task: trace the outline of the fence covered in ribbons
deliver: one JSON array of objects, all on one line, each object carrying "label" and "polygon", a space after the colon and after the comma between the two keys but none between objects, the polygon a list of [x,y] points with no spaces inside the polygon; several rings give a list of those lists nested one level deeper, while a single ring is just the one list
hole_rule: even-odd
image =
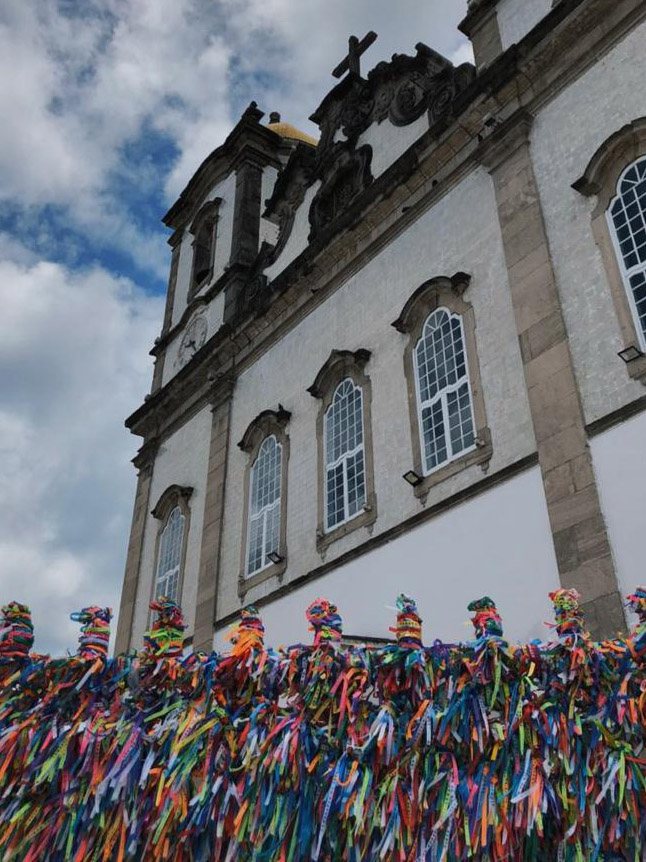
[{"label": "fence covered in ribbons", "polygon": [[28,608],[15,602],[3,607],[0,628],[0,856],[3,862],[100,862],[130,860],[181,862],[314,862],[505,860],[643,860],[646,852],[646,592],[642,587],[628,599],[640,622],[628,638],[594,643],[586,632],[574,590],[554,592],[555,626],[550,642],[511,646],[504,639],[502,619],[488,596],[472,603],[474,640],[466,644],[422,643],[422,625],[414,600],[400,595],[392,645],[344,645],[338,608],[321,598],[307,609],[314,642],[276,651],[265,647],[262,621],[254,607],[244,609],[227,654],[183,654],[182,610],[162,597],[154,602],[155,621],[141,653],[108,658],[110,609],[93,607],[72,615],[82,625],[78,655],[58,660],[32,653],[33,632]]}]

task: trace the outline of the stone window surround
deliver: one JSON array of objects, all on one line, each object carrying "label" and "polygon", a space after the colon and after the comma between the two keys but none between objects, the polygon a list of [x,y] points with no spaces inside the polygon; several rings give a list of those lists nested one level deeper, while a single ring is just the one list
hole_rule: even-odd
[{"label": "stone window surround", "polygon": [[[189,233],[193,238],[191,243],[192,255],[191,271],[187,298],[187,302],[191,301],[203,288],[209,284],[213,276],[215,254],[217,242],[217,230],[220,206],[223,202],[222,198],[215,198],[204,203],[195,216],[189,228]],[[195,248],[198,234],[205,221],[211,219],[212,225],[210,259],[210,267],[207,275],[202,278],[199,283],[195,283],[195,269],[196,257]]]},{"label": "stone window surround", "polygon": [[[181,604],[188,540],[190,529],[191,512],[189,501],[194,491],[192,487],[174,484],[166,488],[151,511],[151,515],[159,522],[155,542],[155,547],[153,573],[150,592],[150,602],[155,598],[155,592],[161,537],[172,511],[178,506],[185,520],[181,554],[178,588],[178,604]],[[149,611],[148,618],[148,625],[150,625],[152,615]]]},{"label": "stone window surround", "polygon": [[[243,523],[241,543],[240,565],[238,583],[238,596],[243,599],[248,591],[267,580],[276,576],[280,584],[287,567],[287,543],[286,534],[287,514],[289,437],[285,429],[292,415],[279,404],[277,410],[265,410],[252,420],[237,446],[248,455],[244,473],[243,512]],[[278,554],[283,558],[279,563],[274,563],[250,576],[246,576],[246,563],[249,516],[251,473],[262,443],[271,435],[275,436],[278,443],[282,446],[281,469],[280,521]]]},{"label": "stone window surround", "polygon": [[[369,350],[361,348],[355,351],[343,350],[332,350],[328,359],[318,373],[314,382],[307,390],[314,397],[321,401],[316,424],[317,446],[317,475],[318,475],[316,548],[319,553],[324,552],[330,544],[356,530],[373,524],[377,517],[377,501],[374,482],[374,466],[371,415],[372,392],[370,379],[364,370],[371,354]],[[364,453],[365,465],[365,501],[362,513],[329,531],[325,532],[326,474],[324,436],[325,415],[331,404],[337,386],[344,378],[350,378],[362,391]]]},{"label": "stone window surround", "polygon": [[[470,283],[471,275],[459,272],[450,277],[440,276],[431,278],[418,287],[407,301],[398,319],[391,324],[396,330],[409,336],[404,352],[404,371],[408,395],[411,436],[413,447],[413,471],[423,479],[413,487],[414,494],[424,503],[430,489],[469,466],[479,463],[486,472],[493,451],[490,431],[488,427],[481,383],[475,334],[476,323],[472,305],[462,298]],[[425,476],[419,425],[419,414],[414,354],[428,316],[440,306],[452,313],[460,315],[463,324],[468,373],[472,401],[476,440],[476,448],[451,460]]]},{"label": "stone window surround", "polygon": [[[636,345],[641,351],[641,338],[637,330],[628,294],[629,287],[624,279],[607,218],[608,208],[617,194],[618,181],[624,170],[640,157],[646,155],[646,117],[642,117],[626,125],[607,139],[598,149],[588,164],[583,174],[571,187],[588,198],[596,195],[597,201],[591,215],[591,226],[594,239],[599,249],[608,279],[622,340],[622,350]],[[642,355],[624,364],[630,377],[646,385],[646,356]]]}]

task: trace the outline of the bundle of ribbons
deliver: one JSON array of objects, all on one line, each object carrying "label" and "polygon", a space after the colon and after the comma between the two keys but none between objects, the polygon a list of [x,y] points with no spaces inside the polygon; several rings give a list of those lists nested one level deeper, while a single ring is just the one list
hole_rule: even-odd
[{"label": "bundle of ribbons", "polygon": [[33,626],[29,608],[15,601],[14,600],[0,609],[2,616],[0,620],[0,659],[26,659],[33,644],[34,640]]},{"label": "bundle of ribbons", "polygon": [[90,606],[70,615],[72,621],[82,623],[78,652],[81,658],[94,661],[107,659],[110,634],[110,622],[112,618],[112,609]]},{"label": "bundle of ribbons", "polygon": [[416,603],[404,594],[399,598],[393,643],[343,643],[338,608],[323,598],[311,603],[306,613],[315,641],[273,650],[264,643],[264,626],[256,607],[244,609],[226,654],[189,653],[183,645],[184,621],[179,607],[163,597],[152,603],[153,624],[142,651],[110,658],[103,651],[110,622],[107,609],[91,608],[74,615],[83,626],[79,655],[57,660],[32,654],[29,609],[14,602],[4,606],[0,626],[0,858],[5,862],[360,862],[540,862],[603,862],[646,859],[646,665],[644,658],[646,591],[639,587],[627,602],[639,619],[632,634],[597,643],[588,636],[575,592],[555,592],[556,638],[539,643],[507,644],[495,602],[487,596],[472,603],[473,641],[424,645]]}]

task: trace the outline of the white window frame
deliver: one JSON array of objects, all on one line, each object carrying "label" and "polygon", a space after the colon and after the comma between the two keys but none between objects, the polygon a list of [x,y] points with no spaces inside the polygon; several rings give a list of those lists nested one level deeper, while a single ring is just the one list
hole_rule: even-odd
[{"label": "white window frame", "polygon": [[[166,518],[166,522],[159,536],[159,543],[157,569],[155,576],[155,581],[153,599],[162,596],[166,596],[179,604],[181,603],[181,571],[186,529],[186,518],[179,505],[175,505],[171,510]],[[162,573],[160,572],[164,559],[164,545],[165,537],[171,528],[171,521],[177,511],[181,526],[179,545],[177,551],[177,564],[172,568],[167,569]],[[168,580],[176,574],[177,578],[177,588],[176,595],[169,595],[166,588]],[[159,586],[162,582],[165,585],[163,589]]]},{"label": "white window frame", "polygon": [[[264,552],[266,542],[268,518],[270,511],[277,508],[278,512],[277,535],[277,544],[275,551],[280,553],[282,519],[283,469],[283,446],[274,433],[265,437],[260,445],[255,459],[249,471],[249,477],[247,523],[247,537],[245,553],[245,564],[244,569],[245,577],[251,578],[274,564]],[[253,514],[253,491],[254,475],[265,446],[272,438],[280,456],[278,463],[278,496],[272,503],[264,505],[258,513]],[[250,563],[249,554],[251,546],[252,532],[252,523],[257,520],[262,516],[262,549],[264,558],[260,567],[250,570]]]},{"label": "white window frame", "polygon": [[[424,320],[420,336],[413,348],[413,365],[417,406],[417,417],[423,475],[428,476],[455,460],[462,457],[477,448],[477,435],[472,390],[468,362],[467,349],[464,326],[462,315],[443,306],[439,306],[430,313]],[[443,312],[448,315],[449,320],[457,319],[459,322],[463,348],[465,374],[455,382],[438,391],[431,400],[423,402],[420,382],[421,378],[418,360],[418,347],[424,339],[427,326],[431,318]],[[448,394],[459,391],[466,381],[474,438],[474,443],[470,446],[462,449],[458,452],[453,453],[450,431],[448,407]],[[426,449],[422,413],[426,407],[431,407],[440,399],[445,432],[447,458],[429,469],[427,465]]]},{"label": "white window frame", "polygon": [[[334,531],[363,514],[367,500],[367,467],[366,462],[365,439],[364,395],[363,388],[349,376],[345,376],[334,389],[330,403],[324,414],[323,425],[324,488],[324,529],[326,534]],[[346,382],[350,383],[354,391],[359,391],[360,397],[361,443],[352,450],[343,453],[333,462],[329,463],[327,442],[328,436],[328,422],[329,416],[334,406],[337,393]],[[328,473],[343,463],[343,498],[344,512],[349,514],[348,469],[348,461],[360,452],[363,454],[363,468],[364,498],[362,503],[353,515],[347,514],[343,520],[336,521],[333,525],[329,525],[328,514]]]},{"label": "white window frame", "polygon": [[638,263],[630,268],[626,266],[625,258],[621,249],[616,227],[612,215],[612,210],[617,201],[623,198],[621,186],[628,172],[642,162],[646,164],[646,154],[636,159],[623,170],[617,182],[616,193],[609,203],[605,215],[610,235],[617,260],[640,348],[646,352],[646,333],[640,319],[632,287],[630,283],[630,278],[641,273],[646,277],[646,261]]}]

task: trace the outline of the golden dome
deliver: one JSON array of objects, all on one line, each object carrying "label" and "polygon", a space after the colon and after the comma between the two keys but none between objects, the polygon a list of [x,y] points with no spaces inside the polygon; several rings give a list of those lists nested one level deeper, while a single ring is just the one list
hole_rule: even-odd
[{"label": "golden dome", "polygon": [[266,127],[282,137],[292,140],[301,141],[314,146],[318,145],[318,140],[302,131],[290,124],[280,120],[280,115],[272,113],[270,117],[270,122]]}]

